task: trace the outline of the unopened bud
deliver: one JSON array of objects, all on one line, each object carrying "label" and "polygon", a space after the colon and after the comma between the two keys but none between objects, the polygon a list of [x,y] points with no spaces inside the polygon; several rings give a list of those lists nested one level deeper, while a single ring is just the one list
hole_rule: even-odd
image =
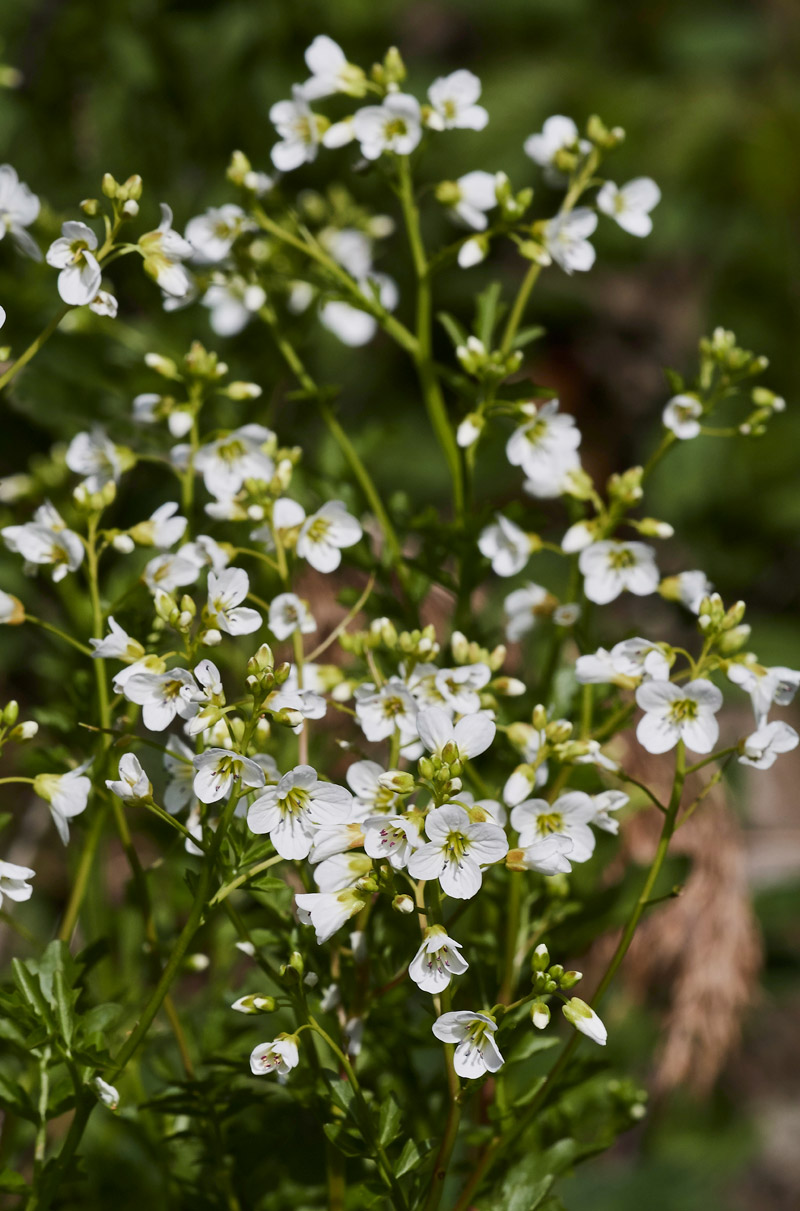
[{"label": "unopened bud", "polygon": [[276,1000],[272,997],[266,997],[255,994],[250,994],[238,998],[231,1006],[232,1009],[244,1014],[250,1014],[269,1013],[274,1011],[276,1007]]},{"label": "unopened bud", "polygon": [[533,953],[531,962],[533,970],[538,971],[542,971],[548,968],[550,960],[547,946],[543,943],[537,945]]},{"label": "unopened bud", "polygon": [[401,894],[394,897],[392,903],[392,907],[396,912],[407,915],[413,913],[415,908],[414,901],[411,896],[405,894]]}]

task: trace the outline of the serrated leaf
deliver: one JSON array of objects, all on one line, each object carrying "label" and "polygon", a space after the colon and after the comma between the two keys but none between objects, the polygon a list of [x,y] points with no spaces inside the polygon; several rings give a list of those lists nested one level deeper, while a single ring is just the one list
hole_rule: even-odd
[{"label": "serrated leaf", "polygon": [[29,965],[14,957],[12,961],[12,972],[16,985],[27,1004],[39,1020],[46,1023],[51,1030],[54,1025],[51,1011],[40,985],[38,975],[31,971]]}]

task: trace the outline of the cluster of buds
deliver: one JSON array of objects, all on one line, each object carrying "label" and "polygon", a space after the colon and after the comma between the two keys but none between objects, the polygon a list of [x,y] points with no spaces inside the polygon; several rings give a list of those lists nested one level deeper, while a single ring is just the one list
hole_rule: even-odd
[{"label": "cluster of buds", "polygon": [[532,957],[532,991],[537,995],[531,1006],[531,1019],[535,1027],[542,1030],[550,1023],[550,1010],[546,998],[572,988],[582,979],[582,973],[572,970],[566,972],[561,964],[551,964],[547,946],[542,943],[535,948]]},{"label": "cluster of buds", "polygon": [[753,409],[746,419],[739,426],[739,432],[746,436],[762,436],[766,431],[766,424],[776,413],[783,412],[786,406],[785,400],[768,389],[763,387],[755,387],[751,393],[751,400],[753,404]]},{"label": "cluster of buds", "polygon": [[643,495],[642,481],[643,471],[642,466],[635,466],[621,473],[615,473],[610,476],[606,485],[609,500],[613,503],[626,508],[636,504],[640,501]]},{"label": "cluster of buds", "polygon": [[[139,201],[142,195],[143,184],[142,179],[138,174],[131,175],[125,182],[119,184],[111,173],[106,172],[102,178],[101,189],[104,196],[112,202],[114,219],[119,222],[137,217],[139,210]],[[95,198],[86,198],[80,204],[80,208],[88,217],[94,217],[100,212],[101,202]]]},{"label": "cluster of buds", "polygon": [[[158,591],[155,596],[154,605],[157,617],[173,629],[182,634],[187,634],[191,631],[196,615],[197,609],[196,602],[188,595],[184,594],[178,603],[171,594],[164,591]],[[205,632],[201,640],[209,645],[215,641],[213,636],[208,640],[209,632]]]},{"label": "cluster of buds", "polygon": [[522,362],[523,354],[521,350],[505,353],[499,350],[489,350],[481,339],[474,335],[469,335],[464,344],[458,345],[455,350],[458,361],[464,371],[479,382],[499,384],[511,375],[517,372]]},{"label": "cluster of buds", "polygon": [[268,695],[278,690],[287,680],[291,671],[290,663],[284,662],[275,667],[274,655],[268,643],[263,643],[248,661],[246,683],[254,699],[258,702],[263,702]]},{"label": "cluster of buds", "polygon": [[476,642],[468,640],[466,636],[460,631],[454,631],[451,640],[451,649],[455,663],[459,665],[470,665],[480,663],[484,663],[494,672],[498,671],[504,663],[507,651],[506,646],[501,644],[496,646],[492,650],[483,647]]},{"label": "cluster of buds", "polygon": [[433,625],[398,632],[393,622],[384,616],[373,620],[367,630],[345,633],[340,636],[339,642],[343,649],[356,655],[363,656],[368,652],[380,649],[400,655],[411,668],[415,663],[432,659],[438,655],[440,648]]},{"label": "cluster of buds", "polygon": [[766,356],[757,355],[737,345],[735,334],[718,326],[710,338],[702,338],[699,345],[701,359],[699,380],[702,391],[707,391],[712,384],[716,372],[734,381],[759,375],[770,365]]},{"label": "cluster of buds", "polygon": [[34,721],[19,721],[19,703],[15,700],[10,700],[0,713],[0,750],[7,741],[22,742],[32,739],[38,733],[38,724]]},{"label": "cluster of buds", "polygon": [[719,652],[723,655],[732,655],[739,651],[748,641],[751,629],[749,625],[743,623],[746,607],[743,601],[738,601],[726,610],[719,593],[713,593],[703,599],[699,608],[698,627],[707,640],[712,638]]},{"label": "cluster of buds", "polygon": [[[87,514],[100,514],[114,503],[117,495],[117,489],[114,481],[110,480],[95,491],[91,491],[85,482],[80,483],[73,489],[73,500],[76,507],[80,512]],[[132,451],[125,447],[115,447],[121,466],[127,470],[135,464],[135,456]]]}]

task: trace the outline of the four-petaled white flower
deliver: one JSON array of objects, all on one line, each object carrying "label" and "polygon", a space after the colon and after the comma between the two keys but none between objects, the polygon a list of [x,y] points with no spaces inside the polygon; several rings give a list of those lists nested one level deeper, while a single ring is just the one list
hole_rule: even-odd
[{"label": "four-petaled white flower", "polygon": [[201,446],[195,455],[194,468],[202,474],[207,491],[219,499],[226,499],[235,495],[247,479],[269,482],[275,474],[275,463],[262,447],[275,441],[275,434],[264,426],[255,423],[245,425],[216,440]]},{"label": "four-petaled white flower", "polygon": [[347,888],[337,892],[302,893],[294,897],[301,923],[314,925],[317,943],[322,945],[349,920],[363,909],[368,901],[368,893],[362,892],[356,888]]},{"label": "four-petaled white flower", "polygon": [[610,539],[593,543],[581,551],[579,558],[579,567],[584,579],[584,590],[588,599],[597,604],[608,604],[626,590],[638,596],[646,596],[656,591],[659,583],[659,573],[655,561],[655,550],[648,545],[640,542],[626,542]]},{"label": "four-petaled white flower", "polygon": [[775,721],[762,725],[742,742],[741,751],[738,761],[758,769],[770,769],[780,754],[794,750],[800,741],[797,731],[784,721]]},{"label": "four-petaled white flower", "polygon": [[459,1076],[469,1079],[480,1078],[483,1074],[498,1072],[504,1061],[493,1035],[498,1028],[494,1020],[486,1014],[462,1010],[443,1013],[432,1025],[432,1033],[443,1042],[455,1044],[454,1069]]},{"label": "four-petaled white flower", "polygon": [[490,118],[486,109],[477,103],[481,95],[481,81],[475,74],[466,69],[458,69],[447,76],[437,78],[428,89],[428,97],[432,110],[427,119],[427,124],[431,129],[439,131],[457,128],[479,131],[485,128]]},{"label": "four-petaled white flower", "polygon": [[453,977],[463,974],[470,966],[460,953],[461,945],[449,936],[443,926],[435,925],[425,929],[424,939],[416,954],[409,965],[409,975],[421,990],[435,995],[439,994],[449,986]]},{"label": "four-petaled white flower", "polygon": [[383,814],[376,817],[369,818],[363,822],[364,850],[371,858],[387,860],[393,868],[399,870],[405,868],[414,850],[419,844],[419,833],[417,823],[410,816],[390,816]]},{"label": "four-petaled white flower", "polygon": [[406,684],[397,677],[392,677],[377,690],[370,682],[357,687],[355,697],[356,701],[355,708],[357,718],[367,740],[374,742],[389,738],[399,729],[402,743],[406,743],[417,738],[417,725],[418,705]]},{"label": "four-petaled white flower", "polygon": [[524,151],[535,163],[544,169],[545,178],[550,185],[558,187],[566,182],[567,175],[557,167],[557,157],[561,151],[574,151],[584,154],[592,148],[588,141],[580,139],[577,126],[571,118],[563,115],[554,115],[545,120],[542,131],[527,138],[524,144]]},{"label": "four-petaled white flower", "polygon": [[131,538],[137,543],[144,546],[152,546],[165,551],[181,540],[188,524],[186,518],[177,514],[179,507],[177,501],[163,503],[151,514],[150,518],[133,526],[130,531]]},{"label": "four-petaled white flower", "polygon": [[182,691],[185,687],[196,688],[192,673],[183,668],[175,668],[161,673],[136,672],[124,681],[123,692],[127,699],[142,707],[142,717],[145,727],[153,731],[162,731],[170,725],[177,714],[186,719],[192,718],[197,712],[196,704],[188,700]]},{"label": "four-petaled white flower", "polygon": [[446,203],[452,216],[466,226],[477,231],[484,231],[488,225],[487,213],[497,206],[497,198],[496,194],[497,180],[496,174],[481,170],[475,170],[461,176],[454,182],[448,183]]},{"label": "four-petaled white flower", "polygon": [[328,573],[338,568],[341,562],[341,550],[359,542],[364,532],[358,520],[348,513],[343,502],[335,500],[328,502],[313,514],[309,515],[302,524],[296,546],[297,555],[305,560],[319,572]]},{"label": "four-petaled white flower", "polygon": [[398,155],[409,155],[418,145],[422,136],[421,113],[418,101],[411,94],[393,93],[387,96],[381,105],[365,106],[357,111],[353,119],[353,134],[360,144],[363,156],[369,160],[376,160],[385,152],[392,152]]},{"label": "four-petaled white flower", "polygon": [[85,775],[92,761],[88,761],[62,775],[50,774],[39,774],[33,781],[33,792],[49,804],[51,815],[62,842],[66,845],[69,839],[69,820],[83,812],[86,808],[92,787],[90,778]]},{"label": "four-petaled white flower", "polygon": [[567,273],[589,271],[592,267],[597,256],[594,247],[589,240],[597,225],[597,216],[595,212],[586,207],[579,207],[565,214],[559,214],[547,222],[544,229],[543,238],[546,254]]},{"label": "four-petaled white flower", "polygon": [[650,178],[643,177],[632,180],[621,187],[610,181],[605,182],[599,191],[596,200],[599,210],[612,219],[628,234],[641,237],[649,235],[652,230],[652,221],[650,213],[660,201],[661,193],[656,183]]},{"label": "four-petaled white flower", "polygon": [[465,716],[454,724],[448,712],[439,707],[430,707],[417,714],[417,728],[420,739],[428,751],[445,760],[463,762],[481,754],[489,748],[496,734],[496,724],[486,713],[481,712]]},{"label": "four-petaled white flower", "polygon": [[768,713],[774,703],[781,706],[788,705],[792,702],[800,684],[800,672],[784,666],[767,667],[741,663],[734,663],[729,666],[727,673],[729,679],[746,691],[750,695],[756,722],[759,727],[766,721]]},{"label": "four-petaled white flower", "polygon": [[572,847],[568,852],[570,861],[581,863],[589,860],[595,849],[595,836],[588,824],[596,817],[596,809],[590,795],[580,791],[569,791],[555,799],[552,804],[543,799],[531,799],[518,804],[511,811],[511,824],[519,833],[519,843],[522,850],[553,834],[565,835],[572,843]]},{"label": "four-petaled white flower", "polygon": [[240,568],[230,567],[218,573],[208,572],[208,601],[207,606],[210,626],[231,635],[249,634],[257,630],[263,622],[259,612],[251,608],[241,606],[249,591],[249,578],[247,572]]},{"label": "four-petaled white flower", "polygon": [[566,476],[580,467],[578,448],[581,442],[581,434],[571,415],[559,412],[559,400],[551,400],[540,408],[532,404],[526,406],[526,411],[533,413],[532,418],[514,430],[506,443],[506,455],[511,465],[520,466],[526,477],[525,489],[539,498],[554,497],[562,493]]},{"label": "four-petaled white flower", "polygon": [[35,511],[33,521],[22,525],[6,527],[0,532],[9,550],[23,556],[26,562],[33,565],[52,565],[52,580],[58,582],[81,565],[85,552],[80,536],[67,528],[66,524],[55,509],[48,501]]},{"label": "four-petaled white flower", "polygon": [[249,807],[247,817],[248,826],[255,834],[269,834],[277,853],[288,859],[305,859],[310,851],[315,829],[348,821],[353,797],[345,788],[319,779],[315,770],[310,765],[299,765],[282,776],[277,785],[268,787]]},{"label": "four-petaled white flower", "polygon": [[670,399],[663,410],[662,419],[664,426],[670,430],[678,439],[683,440],[691,439],[699,435],[701,429],[700,418],[703,412],[702,404],[696,397],[683,394],[678,394]]},{"label": "four-petaled white flower", "polygon": [[506,618],[505,631],[508,642],[517,642],[534,628],[539,618],[551,616],[555,600],[545,587],[529,581],[527,584],[508,595],[504,601],[504,611]]},{"label": "four-petaled white flower", "polygon": [[[266,301],[266,293],[260,285],[250,283],[236,275],[227,277],[222,282],[213,281],[201,298],[201,304],[210,310],[209,320],[212,330],[216,335],[225,337],[236,335],[245,328],[255,313],[259,311]],[[171,431],[176,436],[181,436],[170,425]]]},{"label": "four-petaled white flower", "polygon": [[523,530],[503,515],[498,513],[495,523],[483,529],[479,537],[478,546],[481,553],[491,561],[492,569],[497,576],[507,577],[515,575],[524,568],[531,554],[531,540]]},{"label": "four-petaled white flower", "polygon": [[458,899],[470,899],[479,891],[482,881],[482,868],[502,860],[508,850],[507,838],[501,827],[488,823],[474,823],[465,809],[451,802],[429,812],[425,821],[425,831],[430,841],[410,856],[407,869],[413,878],[428,880],[438,879],[444,893]]},{"label": "four-petaled white flower", "polygon": [[719,726],[715,716],[722,704],[722,692],[708,680],[701,678],[679,685],[669,681],[651,680],[642,684],[636,691],[636,702],[645,712],[636,729],[637,738],[647,751],[654,754],[665,753],[674,747],[682,739],[688,749],[696,753],[710,753],[718,738]]},{"label": "four-petaled white flower", "polygon": [[122,464],[116,447],[101,427],[97,426],[90,432],[79,432],[71,441],[66,452],[65,461],[70,470],[85,477],[84,482],[88,491],[93,493],[98,491],[110,482],[118,482],[122,471]]},{"label": "four-petaled white flower", "polygon": [[623,792],[616,790],[607,790],[591,796],[596,813],[591,822],[595,827],[616,836],[619,831],[619,821],[608,813],[617,811],[629,803],[629,797]]},{"label": "four-petaled white flower", "polygon": [[305,51],[305,62],[312,76],[300,86],[303,94],[309,100],[314,100],[340,93],[355,97],[363,96],[366,90],[366,83],[364,73],[362,69],[348,62],[342,49],[333,39],[326,35],[317,35]]},{"label": "four-petaled white flower", "polygon": [[321,116],[312,112],[302,86],[294,85],[292,100],[284,100],[273,104],[269,112],[269,117],[281,139],[272,147],[271,156],[274,165],[282,172],[288,172],[315,160],[318,152],[322,133],[327,123]]},{"label": "four-petaled white flower", "polygon": [[201,802],[209,804],[224,798],[230,791],[235,781],[239,781],[242,787],[255,788],[264,786],[265,774],[261,765],[252,759],[222,748],[210,748],[192,758],[196,772],[193,783],[194,793]]},{"label": "four-petaled white flower", "polygon": [[136,802],[150,798],[152,794],[152,785],[147,775],[136,756],[132,753],[125,753],[119,760],[119,780],[106,780],[105,785],[114,794],[125,801]]},{"label": "four-petaled white flower", "polygon": [[286,592],[275,597],[270,604],[268,623],[270,629],[277,639],[284,640],[298,631],[302,634],[313,633],[317,628],[317,624],[306,602],[294,593]]},{"label": "four-petaled white flower", "polygon": [[8,233],[19,250],[36,261],[41,261],[42,256],[38,246],[29,234],[26,229],[39,216],[40,202],[27,185],[19,180],[16,170],[11,165],[5,164],[0,167],[0,240]]},{"label": "four-petaled white flower", "polygon": [[631,689],[642,679],[665,680],[669,678],[670,662],[661,647],[643,638],[635,637],[616,644],[610,651],[601,648],[596,651],[578,657],[575,667],[576,678],[582,684],[617,684]]},{"label": "four-petaled white flower", "polygon": [[67,221],[62,224],[62,235],[51,244],[46,253],[46,261],[51,266],[60,269],[58,280],[58,291],[63,301],[72,306],[81,306],[90,303],[98,293],[101,283],[102,271],[94,255],[98,243],[97,236],[85,223],[78,221]]},{"label": "four-petaled white flower", "polygon": [[462,715],[473,714],[479,711],[481,707],[480,691],[488,684],[492,675],[489,666],[481,662],[438,670],[435,678],[435,688],[441,696],[444,705],[453,712]]},{"label": "four-petaled white flower", "polygon": [[274,1072],[281,1076],[285,1076],[299,1064],[299,1056],[298,1045],[296,1036],[283,1033],[274,1040],[260,1044],[250,1054],[250,1067],[254,1075],[262,1075]]},{"label": "four-petaled white flower", "polygon": [[[394,811],[400,802],[399,797],[395,791],[382,785],[380,779],[385,772],[382,766],[371,760],[362,760],[354,763],[346,770],[345,778],[354,795],[354,804],[358,810],[359,816],[363,819],[374,813],[385,815]],[[416,736],[416,725],[412,733]]]},{"label": "four-petaled white flower", "polygon": [[0,907],[2,907],[4,896],[16,902],[25,902],[32,896],[32,888],[28,881],[35,876],[35,871],[30,868],[6,861],[0,859]]},{"label": "four-petaled white flower", "polygon": [[546,876],[571,872],[570,858],[574,847],[572,839],[564,833],[553,833],[537,838],[524,847],[510,851],[507,861],[512,870],[530,870]]},{"label": "four-petaled white flower", "polygon": [[206,264],[212,264],[224,260],[229,254],[235,240],[243,231],[248,229],[248,221],[241,207],[235,204],[229,203],[219,207],[209,208],[204,214],[193,217],[187,224],[185,231],[186,240],[191,244],[194,252],[194,260]]},{"label": "four-petaled white flower", "polygon": [[171,208],[165,203],[160,203],[161,221],[158,228],[141,236],[137,242],[143,255],[144,269],[165,293],[173,298],[182,299],[189,295],[194,287],[193,279],[182,262],[193,255],[193,246],[172,228],[173,216]]}]

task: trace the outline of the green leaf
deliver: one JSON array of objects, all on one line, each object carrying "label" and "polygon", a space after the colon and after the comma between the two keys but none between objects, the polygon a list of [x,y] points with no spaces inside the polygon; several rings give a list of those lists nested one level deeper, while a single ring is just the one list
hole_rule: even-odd
[{"label": "green leaf", "polygon": [[416,1167],[421,1157],[419,1146],[413,1139],[408,1139],[405,1144],[395,1164],[394,1169],[395,1175],[398,1179]]},{"label": "green leaf", "polygon": [[26,1090],[15,1081],[10,1078],[0,1075],[0,1105],[22,1117],[34,1122],[38,1122],[38,1113],[32,1103]]},{"label": "green leaf", "polygon": [[439,312],[436,317],[445,329],[452,342],[454,347],[465,344],[467,339],[467,331],[453,316],[445,312]]},{"label": "green leaf", "polygon": [[63,970],[56,970],[53,981],[53,994],[55,1001],[57,1023],[61,1034],[68,1048],[71,1044],[75,1025],[74,1012],[74,991],[67,988],[65,976]]},{"label": "green leaf", "polygon": [[532,342],[539,339],[546,334],[546,329],[539,325],[534,325],[520,330],[517,334],[512,344],[513,349],[520,349]]},{"label": "green leaf", "polygon": [[548,1050],[558,1045],[560,1041],[555,1035],[547,1035],[535,1034],[532,1028],[522,1039],[520,1043],[510,1051],[507,1057],[507,1063],[514,1063],[523,1061],[538,1053]]},{"label": "green leaf", "polygon": [[6,1192],[17,1194],[22,1194],[28,1191],[28,1185],[24,1178],[18,1173],[7,1169],[0,1172],[0,1190]]},{"label": "green leaf", "polygon": [[378,1137],[380,1144],[385,1147],[396,1139],[401,1129],[402,1118],[400,1108],[393,1093],[390,1093],[381,1106],[379,1118]]},{"label": "green leaf", "polygon": [[326,1136],[334,1146],[346,1156],[357,1157],[365,1155],[367,1150],[364,1141],[343,1122],[339,1121],[324,1124],[323,1129]]},{"label": "green leaf", "polygon": [[483,343],[487,350],[491,350],[495,327],[504,309],[499,305],[503,285],[499,282],[492,282],[476,299],[476,315],[474,327],[475,334]]},{"label": "green leaf", "polygon": [[50,1008],[42,992],[38,976],[30,968],[35,965],[31,961],[25,963],[15,957],[12,961],[12,971],[14,980],[23,997],[38,1019],[43,1022],[52,1030],[54,1025]]}]

